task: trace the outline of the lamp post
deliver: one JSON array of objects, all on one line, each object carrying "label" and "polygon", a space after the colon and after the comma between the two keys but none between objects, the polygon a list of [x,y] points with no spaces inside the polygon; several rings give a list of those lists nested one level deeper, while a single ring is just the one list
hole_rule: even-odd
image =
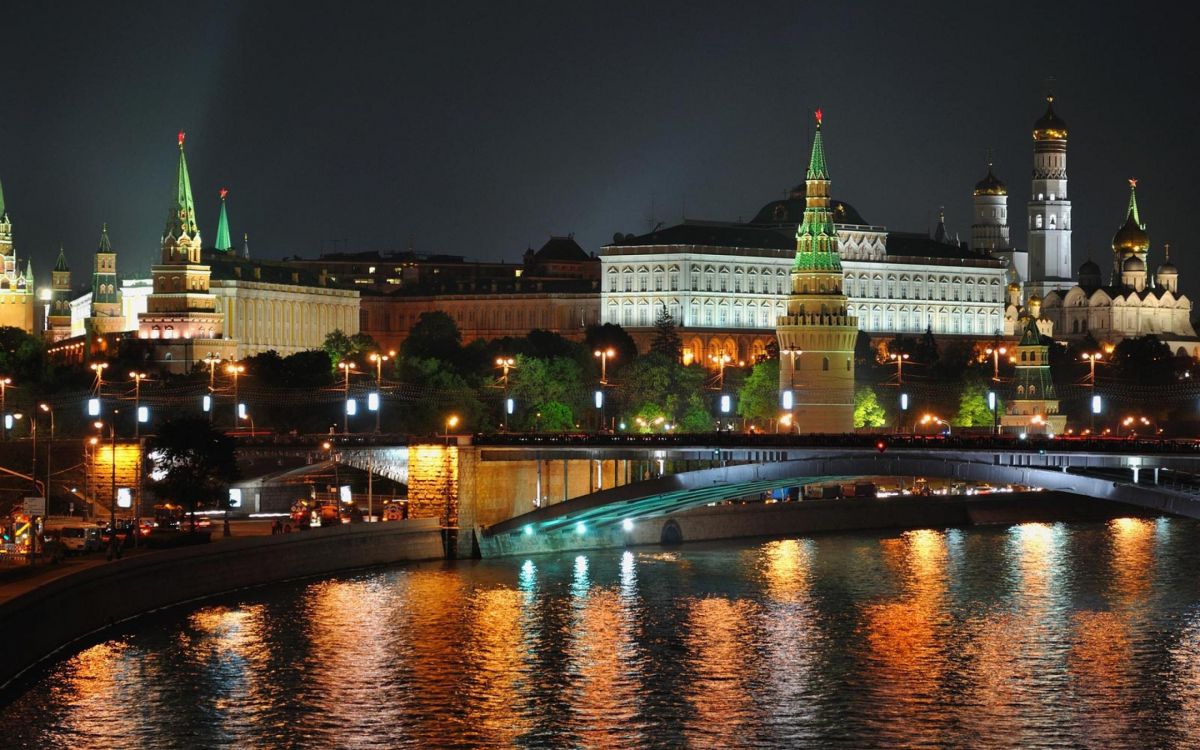
[{"label": "lamp post", "polygon": [[49,511],[50,495],[51,469],[51,460],[53,453],[53,442],[55,434],[55,429],[54,412],[51,406],[46,403],[39,403],[39,409],[49,414],[50,422],[50,437],[47,446],[46,479],[44,490],[47,503],[47,511]]},{"label": "lamp post", "polygon": [[210,375],[210,380],[208,389],[209,397],[209,404],[208,413],[210,424],[212,423],[214,411],[213,406],[213,402],[215,387],[215,366],[221,362],[221,358],[210,351],[202,361],[209,365]]},{"label": "lamp post", "polygon": [[102,396],[103,376],[103,371],[108,368],[108,363],[93,363],[88,367],[96,373],[96,380],[94,386],[95,395]]},{"label": "lamp post", "polygon": [[988,401],[989,407],[993,414],[993,433],[999,435],[998,408],[998,398],[996,393],[994,390],[988,392]]},{"label": "lamp post", "polygon": [[945,435],[949,436],[953,433],[949,422],[941,418],[931,414],[927,414],[922,417],[921,423],[924,424],[934,423],[942,427]]},{"label": "lamp post", "polygon": [[[396,357],[396,352],[393,349],[386,354],[378,353],[372,353],[368,358],[376,364],[376,389],[378,393],[382,394],[382,367],[384,362]],[[380,434],[381,428],[381,403],[375,408],[376,416],[375,432]]]},{"label": "lamp post", "polygon": [[231,375],[233,379],[234,395],[233,414],[234,418],[233,423],[233,428],[237,429],[239,425],[239,376],[245,372],[245,366],[239,363],[230,363],[226,368],[226,372]]},{"label": "lamp post", "polygon": [[718,390],[723,390],[723,385],[724,371],[726,364],[732,360],[732,357],[727,353],[722,353],[718,355],[710,355],[710,360],[714,362],[718,368]]},{"label": "lamp post", "polygon": [[445,444],[449,445],[450,430],[455,427],[456,427],[459,422],[459,417],[456,415],[450,415],[445,422],[446,427],[445,440]]},{"label": "lamp post", "polygon": [[8,428],[6,416],[7,416],[6,405],[6,392],[7,388],[12,382],[10,377],[0,378],[0,419],[4,420],[3,433],[3,439],[8,440]]},{"label": "lamp post", "polygon": [[[1102,360],[1104,356],[1099,352],[1089,352],[1082,355],[1083,360],[1089,363],[1089,381],[1090,391],[1092,397],[1093,404],[1095,400],[1096,374],[1095,368],[1097,361]],[[1095,425],[1095,415],[1096,411],[1094,407],[1089,409],[1090,415],[1090,430],[1094,435]]]},{"label": "lamp post", "polygon": [[602,386],[607,385],[606,372],[607,359],[614,358],[616,353],[614,348],[609,347],[603,350],[598,349],[594,351],[594,356],[600,359],[602,369],[600,383]]},{"label": "lamp post", "polygon": [[128,375],[135,381],[135,439],[140,439],[141,408],[140,405],[140,385],[143,380],[148,377],[146,373],[136,372],[132,372]]},{"label": "lamp post", "polygon": [[[109,425],[111,450],[110,457],[111,474],[110,515],[110,543],[108,555],[110,561],[114,555],[119,559],[121,555],[121,550],[117,541],[116,518],[115,514],[116,504],[116,419],[119,409],[114,409]],[[98,420],[94,425],[103,434],[104,423]]]},{"label": "lamp post", "polygon": [[992,356],[994,365],[993,380],[995,382],[999,382],[999,377],[998,366],[999,358],[1007,353],[1006,347],[996,345],[998,346],[989,347],[985,350],[987,355]]},{"label": "lamp post", "polygon": [[512,357],[502,357],[497,358],[495,362],[496,366],[502,369],[503,409],[503,428],[506,432],[509,426],[508,391],[508,384],[509,370],[515,367],[515,359]]},{"label": "lamp post", "polygon": [[907,353],[891,353],[890,358],[897,364],[897,372],[898,386],[903,387],[903,362],[909,359],[910,355]]},{"label": "lamp post", "polygon": [[338,368],[344,372],[344,385],[343,389],[344,393],[343,424],[343,434],[348,434],[348,429],[349,409],[347,405],[349,399],[348,395],[349,391],[349,380],[351,372],[356,368],[355,363],[346,361],[338,362]]}]

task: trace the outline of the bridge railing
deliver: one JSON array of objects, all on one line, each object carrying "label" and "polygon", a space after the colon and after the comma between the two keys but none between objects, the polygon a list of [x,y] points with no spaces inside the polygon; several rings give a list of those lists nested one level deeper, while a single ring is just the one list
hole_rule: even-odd
[{"label": "bridge railing", "polygon": [[1200,440],[1174,439],[1151,437],[1105,437],[1047,436],[985,435],[852,434],[778,434],[723,432],[719,433],[677,434],[506,433],[474,435],[474,445],[524,447],[536,446],[633,447],[658,447],[699,446],[749,448],[859,448],[886,451],[890,449],[945,450],[989,450],[1038,453],[1054,452],[1137,453],[1159,453],[1200,455]]}]

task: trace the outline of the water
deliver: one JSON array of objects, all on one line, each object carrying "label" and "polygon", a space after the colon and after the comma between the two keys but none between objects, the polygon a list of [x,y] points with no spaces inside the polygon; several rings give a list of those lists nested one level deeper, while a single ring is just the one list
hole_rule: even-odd
[{"label": "water", "polygon": [[831,536],[661,550],[649,549],[396,568],[256,590],[190,610],[138,620],[127,631],[61,662],[0,712],[3,747],[144,748],[649,747],[1196,748],[1200,739],[1200,525],[1189,521],[1120,519],[1106,524],[1030,524],[1006,528]]}]

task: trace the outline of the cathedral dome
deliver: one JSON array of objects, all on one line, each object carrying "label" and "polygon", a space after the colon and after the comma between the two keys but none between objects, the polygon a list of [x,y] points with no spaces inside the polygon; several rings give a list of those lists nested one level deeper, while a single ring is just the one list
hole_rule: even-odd
[{"label": "cathedral dome", "polygon": [[[795,225],[801,223],[806,205],[806,185],[801,183],[789,190],[789,195],[787,199],[773,201],[763,206],[750,223],[765,225]],[[858,225],[868,225],[868,223],[852,205],[836,199],[830,199],[830,207],[835,224]]]},{"label": "cathedral dome", "polygon": [[1028,302],[1029,305],[1041,305],[1042,299],[1038,294],[1034,294],[1029,297]]},{"label": "cathedral dome", "polygon": [[1088,261],[1081,265],[1078,272],[1079,286],[1085,289],[1093,289],[1102,286],[1102,272],[1098,264],[1089,259]]},{"label": "cathedral dome", "polygon": [[1146,264],[1141,258],[1135,255],[1129,257],[1122,263],[1122,272],[1145,272],[1146,268]]},{"label": "cathedral dome", "polygon": [[1047,96],[1048,107],[1044,115],[1035,122],[1033,133],[1034,140],[1066,140],[1068,132],[1067,124],[1053,111],[1053,96]]},{"label": "cathedral dome", "polygon": [[1112,241],[1112,248],[1115,253],[1129,252],[1134,253],[1144,253],[1148,251],[1149,245],[1148,235],[1138,223],[1132,212],[1127,217],[1125,224],[1115,234]]},{"label": "cathedral dome", "polygon": [[1178,270],[1173,264],[1168,261],[1160,265],[1156,271],[1156,276],[1173,275],[1178,276]]},{"label": "cathedral dome", "polygon": [[990,164],[987,176],[976,184],[974,191],[975,196],[987,195],[1000,196],[1008,195],[1006,186],[1002,181],[995,177]]},{"label": "cathedral dome", "polygon": [[1101,270],[1098,264],[1089,259],[1079,267],[1079,275],[1081,276],[1094,274],[1099,275],[1101,274]]}]

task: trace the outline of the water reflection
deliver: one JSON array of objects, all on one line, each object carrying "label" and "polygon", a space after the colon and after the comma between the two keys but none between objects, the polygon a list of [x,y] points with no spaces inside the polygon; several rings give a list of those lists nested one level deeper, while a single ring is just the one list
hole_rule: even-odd
[{"label": "water reflection", "polygon": [[673,747],[1192,748],[1200,742],[1200,526],[1191,522],[1121,519],[1105,524],[1026,524],[1005,529],[933,530],[660,550],[602,552],[382,570],[234,596],[188,612],[142,620],[124,633],[66,659],[0,712],[7,747],[52,747]]}]

